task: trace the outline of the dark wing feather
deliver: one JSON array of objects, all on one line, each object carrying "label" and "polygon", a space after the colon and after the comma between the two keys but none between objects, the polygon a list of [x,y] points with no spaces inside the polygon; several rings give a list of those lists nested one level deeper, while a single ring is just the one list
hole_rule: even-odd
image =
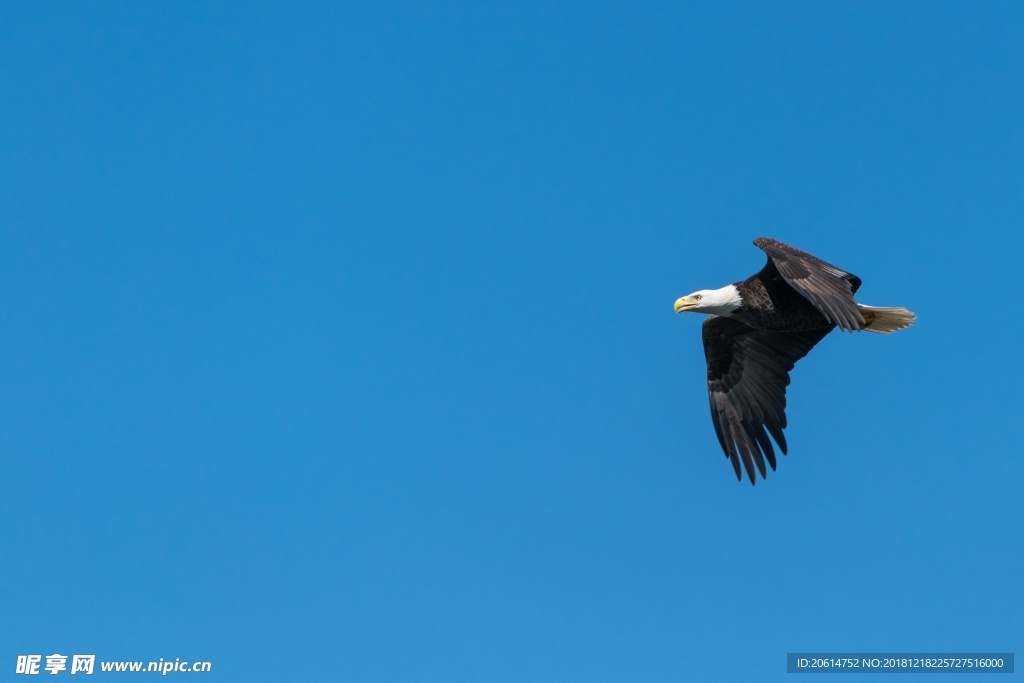
[{"label": "dark wing feather", "polygon": [[788,450],[782,430],[786,427],[785,392],[790,382],[789,373],[797,362],[831,331],[832,327],[800,332],[759,330],[731,318],[712,316],[705,321],[701,329],[708,368],[708,390],[712,418],[716,434],[723,450],[732,463],[738,479],[742,478],[740,466],[741,462],[752,484],[756,483],[755,467],[766,478],[765,459],[773,471],[776,467],[776,458],[768,433],[774,438],[784,455]]},{"label": "dark wing feather", "polygon": [[801,250],[776,240],[762,237],[754,240],[754,244],[765,252],[785,281],[794,289],[814,305],[831,323],[849,331],[864,329],[865,321],[853,297],[862,282],[859,278]]}]

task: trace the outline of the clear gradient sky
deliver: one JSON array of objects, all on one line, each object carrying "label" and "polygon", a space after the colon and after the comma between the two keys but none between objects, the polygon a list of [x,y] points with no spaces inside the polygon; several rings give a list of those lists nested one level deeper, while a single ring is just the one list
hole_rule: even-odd
[{"label": "clear gradient sky", "polygon": [[[1021,259],[1024,240],[1024,4],[1008,2],[526,3],[6,3],[0,18],[0,679],[13,678],[17,654],[92,653],[102,660],[211,660],[205,681],[783,681],[788,651],[1024,651]],[[789,393],[789,456],[756,488],[737,482],[715,439],[708,412],[699,316],[672,314],[675,297],[743,279],[764,264],[751,239],[764,234],[795,244],[862,277],[862,302],[912,308],[920,324],[894,336],[832,334],[796,367]]]}]

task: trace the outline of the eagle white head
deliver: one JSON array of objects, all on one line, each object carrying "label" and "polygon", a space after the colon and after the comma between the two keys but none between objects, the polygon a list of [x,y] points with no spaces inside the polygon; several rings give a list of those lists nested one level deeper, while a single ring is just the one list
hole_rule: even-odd
[{"label": "eagle white head", "polygon": [[676,313],[687,312],[694,312],[718,315],[728,317],[743,304],[742,298],[735,285],[730,284],[722,288],[714,290],[700,290],[676,300],[674,307]]}]

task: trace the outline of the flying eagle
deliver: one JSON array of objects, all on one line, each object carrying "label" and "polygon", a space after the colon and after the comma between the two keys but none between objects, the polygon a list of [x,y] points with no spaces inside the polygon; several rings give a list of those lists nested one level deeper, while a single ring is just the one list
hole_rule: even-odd
[{"label": "flying eagle", "polygon": [[708,371],[708,390],[712,420],[720,445],[731,462],[738,480],[742,480],[741,462],[752,484],[756,484],[755,468],[766,479],[766,460],[774,472],[776,459],[769,432],[785,456],[788,447],[782,430],[786,428],[785,395],[792,367],[837,326],[844,331],[865,331],[887,334],[909,327],[917,317],[905,308],[865,306],[856,302],[854,296],[861,284],[861,279],[805,252],[773,239],[759,238],[752,242],[769,256],[764,269],[747,279],[716,290],[700,290],[675,301],[674,311],[712,314],[703,324],[702,335]]}]

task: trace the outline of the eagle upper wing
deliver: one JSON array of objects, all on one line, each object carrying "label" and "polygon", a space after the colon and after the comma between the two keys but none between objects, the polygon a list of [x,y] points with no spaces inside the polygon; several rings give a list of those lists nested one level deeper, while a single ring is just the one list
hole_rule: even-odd
[{"label": "eagle upper wing", "polygon": [[776,458],[768,433],[772,435],[784,454],[788,451],[783,431],[786,426],[785,393],[790,381],[789,374],[796,362],[807,354],[813,346],[831,331],[832,327],[800,332],[759,330],[731,318],[712,316],[703,323],[702,334],[708,369],[708,392],[712,419],[717,436],[723,450],[732,463],[738,479],[742,479],[740,464],[741,460],[752,484],[756,483],[755,464],[762,478],[766,478],[765,457],[773,471],[776,467]]},{"label": "eagle upper wing", "polygon": [[799,249],[773,239],[763,237],[754,240],[754,244],[768,255],[770,262],[789,285],[809,301],[832,323],[847,331],[864,329],[865,321],[853,297],[862,282],[859,278]]}]

